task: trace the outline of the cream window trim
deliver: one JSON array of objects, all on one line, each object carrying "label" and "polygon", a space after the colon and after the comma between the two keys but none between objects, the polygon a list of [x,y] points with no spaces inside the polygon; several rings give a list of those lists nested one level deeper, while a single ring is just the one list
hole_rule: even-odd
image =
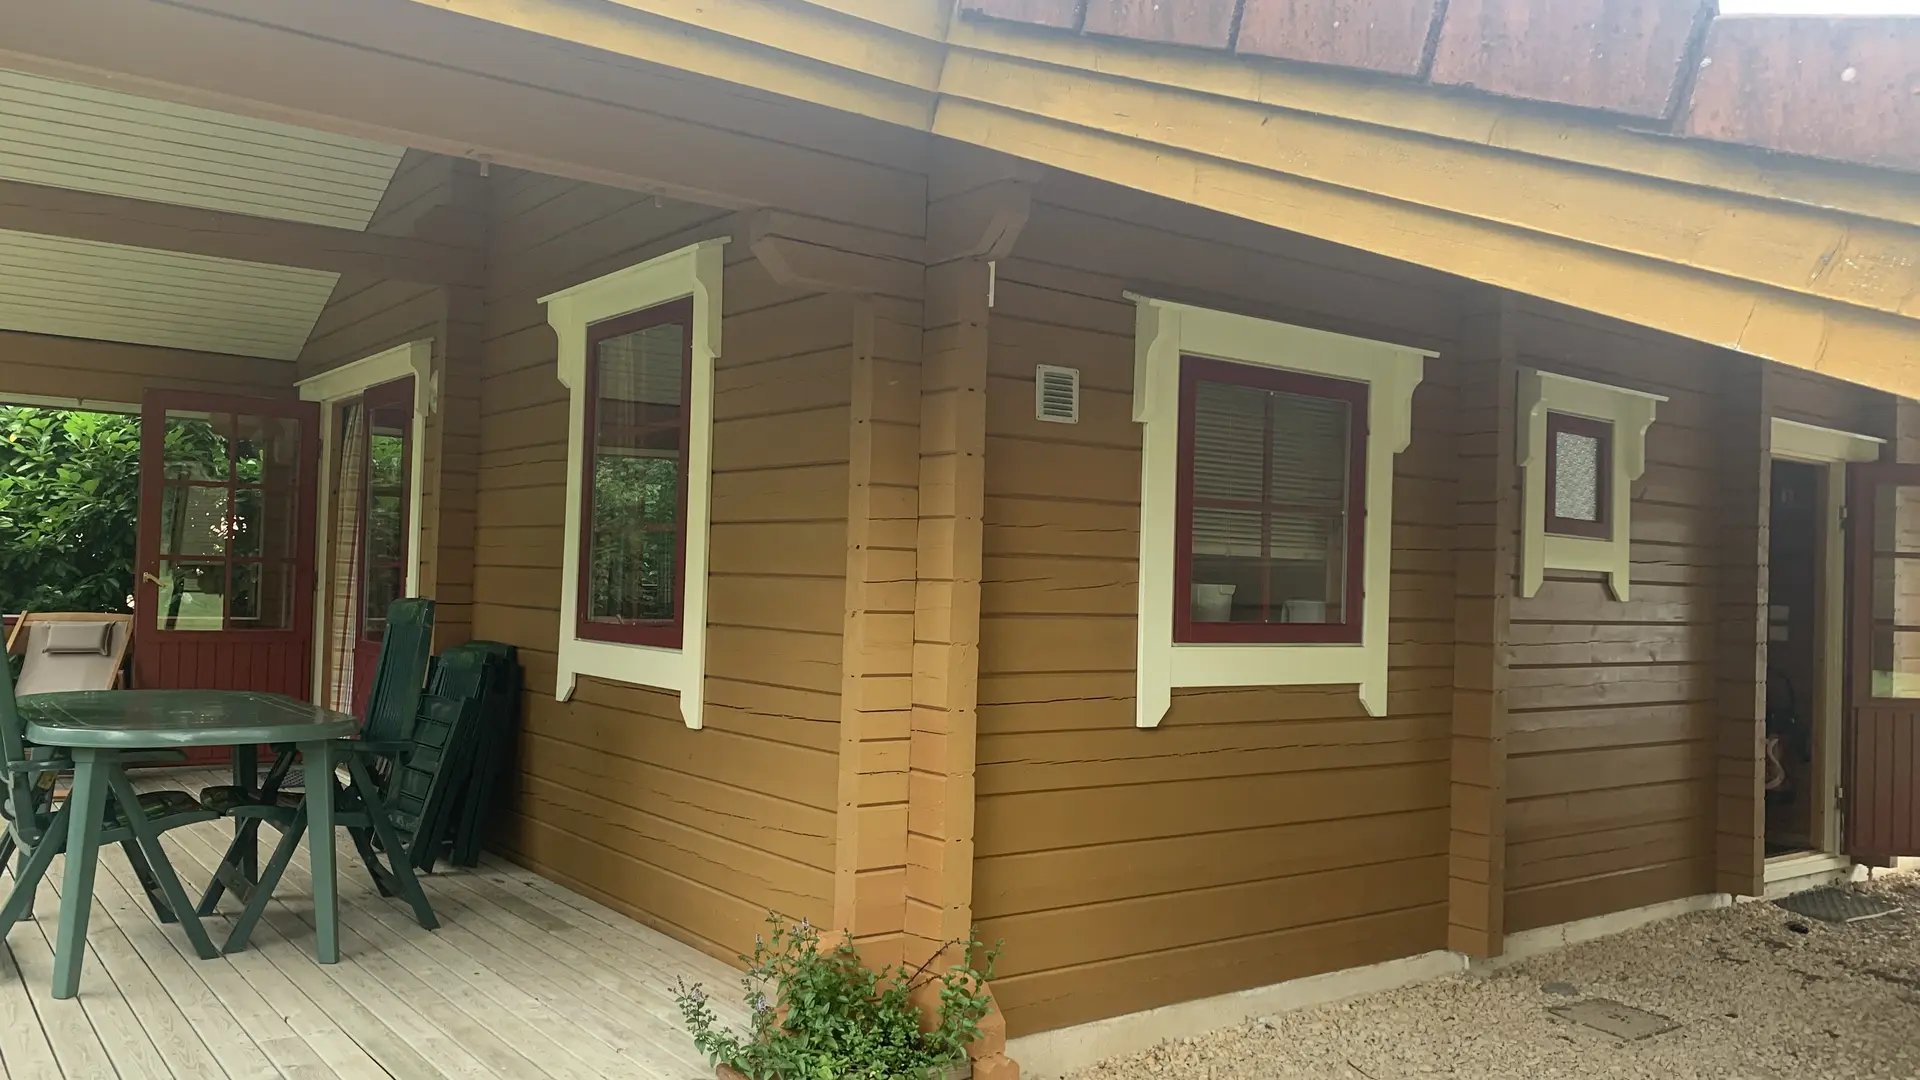
[{"label": "cream window trim", "polygon": [[[433,340],[421,339],[352,361],[295,383],[300,399],[321,404],[321,459],[324,469],[332,469],[336,448],[339,403],[375,387],[412,376],[414,383],[414,405],[410,436],[411,448],[405,596],[421,596],[420,570],[423,557],[426,421],[438,407],[438,380],[432,368]],[[316,565],[329,573],[332,566],[332,482],[318,485]],[[314,603],[313,685],[316,695],[325,683],[326,603]]]},{"label": "cream window trim", "polygon": [[[1599,571],[1607,574],[1609,592],[1618,601],[1628,600],[1630,585],[1630,511],[1633,485],[1645,470],[1645,435],[1655,418],[1658,404],[1667,397],[1532,369],[1518,372],[1518,462],[1523,470],[1521,596],[1530,598],[1539,591],[1547,568]],[[1607,422],[1612,425],[1608,518],[1612,532],[1607,540],[1546,533],[1546,443],[1549,412]]]},{"label": "cream window trim", "polygon": [[1771,421],[1771,453],[1775,456],[1813,464],[1836,464],[1873,462],[1879,460],[1885,439],[1773,417]]},{"label": "cream window trim", "polygon": [[[1137,307],[1133,418],[1143,426],[1136,725],[1157,728],[1170,707],[1173,687],[1355,685],[1369,715],[1383,715],[1386,707],[1394,459],[1410,442],[1412,397],[1430,352],[1130,294]],[[1369,391],[1361,643],[1177,644],[1173,640],[1181,357],[1185,354],[1367,383]]]},{"label": "cream window trim", "polygon": [[[677,693],[685,726],[698,730],[702,725],[706,622],[713,386],[715,362],[721,347],[723,248],[725,238],[702,242],[542,298],[558,340],[558,380],[570,390],[565,516],[556,699],[569,700],[581,675]],[[689,297],[693,299],[687,481],[682,644],[678,649],[582,639],[576,636],[579,582],[587,330],[591,324]]]}]

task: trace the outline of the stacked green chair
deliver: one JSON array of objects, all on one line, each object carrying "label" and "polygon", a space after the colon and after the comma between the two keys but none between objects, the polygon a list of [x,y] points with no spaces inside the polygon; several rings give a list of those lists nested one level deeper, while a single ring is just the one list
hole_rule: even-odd
[{"label": "stacked green chair", "polygon": [[436,660],[429,693],[423,701],[412,752],[401,761],[387,790],[411,865],[420,872],[430,872],[452,824],[457,793],[467,774],[485,688],[487,653],[467,645],[449,649]]},{"label": "stacked green chair", "polygon": [[[247,904],[228,941],[229,950],[245,943],[306,830],[305,798],[328,796],[335,800],[335,820],[347,830],[380,895],[405,898],[422,926],[432,930],[439,924],[405,856],[392,809],[381,795],[414,748],[414,733],[422,711],[439,708],[425,692],[434,620],[434,601],[408,597],[391,605],[361,735],[339,743],[350,781],[328,793],[279,791],[295,755],[285,746],[256,792],[227,784],[203,790],[200,804],[235,819],[241,824],[198,908],[203,915],[212,913],[223,892],[230,889]],[[273,825],[282,835],[257,884],[248,882],[242,870],[245,857],[256,849],[261,823]]]},{"label": "stacked green chair", "polygon": [[[71,807],[54,808],[53,792],[58,775],[71,768],[71,761],[48,748],[28,746],[25,739],[25,725],[17,709],[10,669],[0,662],[0,766],[5,770],[5,789],[0,808],[6,823],[0,842],[0,866],[16,851],[19,855],[13,890],[0,910],[0,939],[20,920],[31,915],[35,892],[55,856],[64,853]],[[171,871],[156,876],[154,864],[166,865],[166,854],[159,848],[159,835],[172,829],[216,818],[187,792],[171,790],[136,794],[122,774],[111,779],[100,843],[120,843],[158,917],[164,922],[177,922],[176,910],[188,900]],[[202,932],[193,944],[204,958],[214,955]],[[156,760],[172,760],[177,756],[155,753]]]},{"label": "stacked green chair", "polygon": [[486,829],[495,807],[495,797],[502,777],[507,771],[523,693],[523,675],[514,646],[497,642],[481,641],[468,644],[487,653],[489,675],[484,687],[467,778],[461,787],[451,841],[450,861],[456,866],[477,867]]}]

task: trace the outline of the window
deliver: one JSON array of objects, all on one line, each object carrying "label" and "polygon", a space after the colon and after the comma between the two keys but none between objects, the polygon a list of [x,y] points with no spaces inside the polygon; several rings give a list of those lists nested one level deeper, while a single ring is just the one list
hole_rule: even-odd
[{"label": "window", "polygon": [[569,700],[581,675],[677,693],[682,718],[691,729],[701,727],[705,671],[707,547],[714,360],[720,349],[724,238],[695,244],[543,298],[557,341],[557,375],[570,392],[567,490],[555,697]]},{"label": "window", "polygon": [[1546,531],[1555,534],[1605,539],[1611,535],[1610,507],[1612,423],[1550,411],[1547,420]]},{"label": "window", "polygon": [[1428,354],[1424,351],[1133,295],[1138,310],[1133,417],[1143,425],[1135,724],[1156,727],[1171,707],[1174,687],[1352,685],[1369,714],[1385,713],[1392,530],[1366,524],[1392,521],[1394,459],[1410,442],[1412,397]]},{"label": "window", "polygon": [[1367,384],[1187,356],[1182,362],[1179,537],[1174,583],[1177,642],[1357,642],[1361,640]]},{"label": "window", "polygon": [[1629,589],[1631,484],[1645,471],[1645,435],[1664,396],[1523,368],[1517,377],[1517,460],[1523,471],[1520,596],[1531,597],[1542,587],[1546,568],[1605,572],[1610,593],[1618,600],[1627,599]]},{"label": "window", "polygon": [[682,600],[686,537],[686,477],[693,305],[689,298],[593,325],[588,328],[587,409],[582,456],[587,470],[582,482],[581,573],[577,633],[585,638],[679,648],[682,636]]}]

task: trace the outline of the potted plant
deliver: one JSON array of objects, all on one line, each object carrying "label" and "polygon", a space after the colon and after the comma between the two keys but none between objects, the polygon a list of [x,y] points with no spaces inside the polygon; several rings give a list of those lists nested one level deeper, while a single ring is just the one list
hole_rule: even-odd
[{"label": "potted plant", "polygon": [[[821,932],[805,920],[794,923],[770,914],[770,934],[758,935],[742,983],[751,1015],[747,1032],[734,1032],[719,1021],[702,986],[679,984],[675,998],[697,1048],[717,1066],[721,1079],[770,1080],[934,1080],[967,1061],[967,1051],[993,1004],[986,986],[1000,950],[975,940],[947,942],[915,970],[898,964],[875,970],[865,966],[849,934],[832,948],[822,948]],[[938,975],[932,972],[937,959],[959,952],[959,962]],[[928,1013],[917,1003],[937,994],[937,1008]]]}]

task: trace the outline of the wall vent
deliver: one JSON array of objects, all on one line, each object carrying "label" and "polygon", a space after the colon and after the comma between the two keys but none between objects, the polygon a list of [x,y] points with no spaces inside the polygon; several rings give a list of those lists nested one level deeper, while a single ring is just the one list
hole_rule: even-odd
[{"label": "wall vent", "polygon": [[1036,366],[1036,419],[1045,422],[1076,424],[1079,418],[1080,370],[1073,368],[1042,364]]}]

